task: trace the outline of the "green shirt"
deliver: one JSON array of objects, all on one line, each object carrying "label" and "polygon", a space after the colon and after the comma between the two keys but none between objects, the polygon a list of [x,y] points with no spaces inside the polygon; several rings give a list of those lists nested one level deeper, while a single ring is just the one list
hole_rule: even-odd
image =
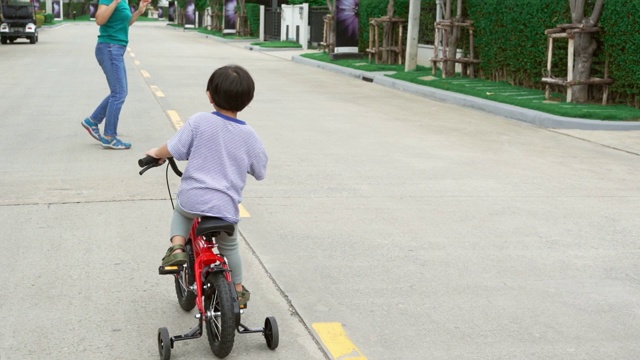
[{"label": "green shirt", "polygon": [[[127,1],[123,0],[118,5],[106,23],[100,26],[98,38],[98,42],[112,43],[127,46],[128,42],[129,24],[132,18],[132,14]],[[99,5],[110,5],[114,0],[99,0]]]}]

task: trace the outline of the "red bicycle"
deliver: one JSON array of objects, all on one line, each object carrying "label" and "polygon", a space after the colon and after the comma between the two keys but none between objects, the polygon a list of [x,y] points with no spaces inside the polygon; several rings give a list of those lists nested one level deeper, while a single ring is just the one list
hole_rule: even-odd
[{"label": "red bicycle", "polygon": [[[211,217],[202,217],[194,221],[185,248],[188,258],[187,264],[176,266],[159,266],[159,275],[173,275],[178,302],[183,310],[190,311],[197,306],[198,312],[195,316],[198,321],[197,325],[185,334],[172,336],[166,327],[159,328],[157,337],[160,359],[169,360],[175,342],[199,338],[203,335],[203,327],[206,328],[209,344],[215,356],[219,358],[225,358],[232,350],[236,331],[241,334],[262,333],[269,349],[273,350],[277,348],[279,341],[279,333],[275,317],[266,317],[263,328],[250,328],[241,323],[241,315],[244,311],[239,305],[236,292],[225,257],[217,251],[215,237],[224,232],[228,235],[232,235],[234,230],[233,224],[219,218]],[[151,168],[162,165],[158,159],[148,156],[137,162],[142,169],[139,173],[141,175]],[[173,158],[169,158],[167,169],[167,186],[169,187],[168,176],[168,167],[172,169],[177,176],[181,177],[182,173],[178,168]],[[169,189],[169,195],[173,206],[173,200]]]}]

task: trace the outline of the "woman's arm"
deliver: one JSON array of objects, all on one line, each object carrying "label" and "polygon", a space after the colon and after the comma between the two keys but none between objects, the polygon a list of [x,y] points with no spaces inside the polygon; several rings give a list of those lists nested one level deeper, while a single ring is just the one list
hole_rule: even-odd
[{"label": "woman's arm", "polygon": [[121,1],[122,0],[114,0],[111,4],[107,5],[99,5],[96,14],[96,21],[97,25],[101,26],[105,24],[109,19],[115,10],[118,5]]},{"label": "woman's arm", "polygon": [[132,15],[132,17],[129,26],[133,25],[135,22],[139,17],[141,15],[145,12],[146,8],[149,4],[151,0],[141,0],[139,5],[139,9],[135,11]]}]

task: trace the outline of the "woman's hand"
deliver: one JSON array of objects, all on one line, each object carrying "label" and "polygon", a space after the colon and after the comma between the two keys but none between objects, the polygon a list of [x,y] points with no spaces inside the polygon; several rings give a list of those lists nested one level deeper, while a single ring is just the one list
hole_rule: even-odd
[{"label": "woman's hand", "polygon": [[139,5],[139,9],[137,11],[140,15],[144,13],[148,5],[150,4],[151,0],[141,0]]}]

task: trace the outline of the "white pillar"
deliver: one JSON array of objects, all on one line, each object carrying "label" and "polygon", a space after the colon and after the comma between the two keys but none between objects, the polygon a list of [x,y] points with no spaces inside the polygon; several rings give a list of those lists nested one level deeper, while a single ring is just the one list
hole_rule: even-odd
[{"label": "white pillar", "polygon": [[264,29],[265,25],[265,7],[264,5],[260,5],[260,21],[259,40],[261,41],[265,41],[265,33]]},{"label": "white pillar", "polygon": [[420,0],[411,0],[409,6],[409,15],[407,39],[406,50],[405,71],[414,71],[417,66],[418,38],[419,31],[420,7]]}]

